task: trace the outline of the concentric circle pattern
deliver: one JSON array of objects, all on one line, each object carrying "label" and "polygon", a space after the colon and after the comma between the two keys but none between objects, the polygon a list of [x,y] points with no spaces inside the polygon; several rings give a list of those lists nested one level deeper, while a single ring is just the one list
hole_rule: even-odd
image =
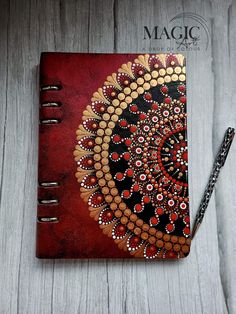
[{"label": "concentric circle pattern", "polygon": [[77,131],[77,144],[74,153],[75,159],[78,165],[76,176],[81,186],[81,196],[89,205],[90,214],[99,224],[105,234],[112,237],[120,249],[128,250],[132,256],[150,258],[179,258],[189,254],[190,240],[188,185],[188,152],[186,132],[186,101],[185,68],[184,57],[180,55],[141,55],[131,63],[123,64],[117,72],[108,77],[103,87],[93,94],[92,103],[84,110],[83,121]]}]

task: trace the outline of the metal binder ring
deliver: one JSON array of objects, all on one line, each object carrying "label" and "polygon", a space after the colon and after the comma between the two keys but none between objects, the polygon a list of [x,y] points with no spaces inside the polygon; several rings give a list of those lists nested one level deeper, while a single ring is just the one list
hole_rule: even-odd
[{"label": "metal binder ring", "polygon": [[38,222],[57,222],[60,220],[56,217],[38,217]]},{"label": "metal binder ring", "polygon": [[38,200],[39,204],[58,204],[59,202],[59,200],[57,199],[40,199],[42,200]]},{"label": "metal binder ring", "polygon": [[43,107],[59,107],[62,105],[58,102],[45,102],[40,105]]},{"label": "metal binder ring", "polygon": [[55,181],[56,182],[39,182],[39,186],[42,187],[54,187],[59,186],[59,183]]},{"label": "metal binder ring", "polygon": [[52,118],[54,119],[44,119],[40,120],[41,124],[57,124],[61,122],[61,120],[60,119],[56,119]]},{"label": "metal binder ring", "polygon": [[56,90],[62,89],[61,88],[61,86],[57,85],[46,85],[41,87],[41,91]]}]

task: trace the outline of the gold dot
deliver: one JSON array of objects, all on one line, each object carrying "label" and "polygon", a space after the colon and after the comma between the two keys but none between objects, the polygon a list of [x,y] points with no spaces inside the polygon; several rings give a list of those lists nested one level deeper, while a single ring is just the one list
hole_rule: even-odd
[{"label": "gold dot", "polygon": [[124,100],[125,96],[123,93],[119,93],[118,98],[120,100]]},{"label": "gold dot", "polygon": [[102,146],[103,151],[104,150],[108,150],[109,146],[107,143],[103,143]]},{"label": "gold dot", "polygon": [[168,234],[164,234],[163,239],[165,241],[169,241],[171,236]]},{"label": "gold dot", "polygon": [[120,108],[116,108],[115,112],[118,116],[122,114],[122,109]]},{"label": "gold dot", "polygon": [[113,121],[109,121],[108,123],[108,127],[112,129],[113,128],[115,127],[115,123]]},{"label": "gold dot", "polygon": [[113,122],[117,122],[119,118],[118,115],[114,114],[115,115],[112,115],[111,119]]},{"label": "gold dot", "polygon": [[154,228],[150,228],[149,230],[149,234],[154,235],[156,234],[156,229]]},{"label": "gold dot", "polygon": [[127,108],[127,103],[125,102],[121,102],[120,107],[120,108],[124,110],[125,109]]},{"label": "gold dot", "polygon": [[156,236],[159,240],[160,239],[163,237],[163,233],[161,231],[157,231]]},{"label": "gold dot", "polygon": [[176,252],[180,251],[180,247],[181,248],[179,244],[175,244],[173,248],[175,252],[176,250]]},{"label": "gold dot", "polygon": [[108,151],[102,151],[101,154],[101,156],[107,158],[109,154]]},{"label": "gold dot", "polygon": [[105,175],[105,179],[108,181],[112,179],[112,175],[110,173],[106,173]]},{"label": "gold dot", "polygon": [[102,138],[100,137],[96,137],[95,140],[96,145],[97,144],[101,144],[102,142]]},{"label": "gold dot", "polygon": [[96,172],[96,176],[98,179],[103,177],[104,173],[103,175],[103,172],[100,170]]},{"label": "gold dot", "polygon": [[133,230],[134,228],[134,223],[130,222],[127,224],[127,228],[130,230]]},{"label": "gold dot", "polygon": [[143,232],[142,234],[141,232],[141,237],[143,240],[147,240],[148,238],[148,233],[147,232]]},{"label": "gold dot", "polygon": [[101,151],[101,147],[99,146],[95,146],[94,148],[94,152],[97,153],[99,153]]},{"label": "gold dot", "polygon": [[100,121],[99,126],[102,128],[106,128],[107,124],[105,121]]},{"label": "gold dot", "polygon": [[94,159],[95,161],[99,161],[101,158],[100,154],[94,154]]},{"label": "gold dot", "polygon": [[105,195],[109,194],[109,188],[107,187],[103,187],[102,189],[102,193]]},{"label": "gold dot", "polygon": [[122,224],[126,224],[128,222],[128,218],[124,216],[120,219],[120,220]]},{"label": "gold dot", "polygon": [[179,80],[183,82],[184,80],[185,82],[186,78],[184,74],[180,74],[179,76]]},{"label": "gold dot", "polygon": [[171,81],[171,77],[168,75],[167,74],[164,78],[164,80],[167,84],[168,83]]},{"label": "gold dot", "polygon": [[132,101],[133,100],[132,97],[128,96],[125,98],[125,102],[128,104],[130,104]]},{"label": "gold dot", "polygon": [[144,81],[144,79],[142,78],[138,78],[137,81],[138,86],[139,85],[143,85]]},{"label": "gold dot", "polygon": [[157,80],[158,84],[163,84],[164,83],[164,79],[161,77],[160,76]]},{"label": "gold dot", "polygon": [[112,130],[109,128],[105,130],[105,134],[110,136],[112,134]]},{"label": "gold dot", "polygon": [[166,242],[165,245],[165,249],[168,250],[172,249],[172,243],[170,242]]},{"label": "gold dot", "polygon": [[94,164],[94,168],[97,170],[100,170],[101,168],[101,163],[98,162]]},{"label": "gold dot", "polygon": [[108,113],[104,113],[106,114],[103,114],[103,118],[106,122],[107,121],[110,119],[110,115]]},{"label": "gold dot", "polygon": [[173,68],[172,67],[168,67],[166,71],[168,75],[169,74],[172,74],[173,72]]},{"label": "gold dot", "polygon": [[115,110],[113,106],[109,106],[107,109],[108,113],[113,113]]},{"label": "gold dot", "polygon": [[137,88],[137,84],[134,82],[130,84],[130,88],[133,90],[136,90]]},{"label": "gold dot", "polygon": [[102,129],[98,129],[97,132],[98,137],[99,136],[103,136],[104,134],[104,130]]},{"label": "gold dot", "polygon": [[148,224],[143,224],[142,228],[144,231],[148,231],[150,227],[149,226]]},{"label": "gold dot", "polygon": [[110,167],[106,165],[105,167],[104,165],[102,169],[104,173],[106,173],[110,171]]},{"label": "gold dot", "polygon": [[117,107],[118,105],[119,107],[119,103],[120,103],[118,99],[114,99],[112,102],[113,106]]},{"label": "gold dot", "polygon": [[116,188],[112,188],[111,191],[111,195],[115,196],[118,195],[118,190]]},{"label": "gold dot", "polygon": [[186,67],[184,66],[182,69],[182,73],[184,73],[185,75],[186,71]]},{"label": "gold dot", "polygon": [[123,202],[122,201],[119,205],[119,207],[121,210],[125,210],[126,208],[126,204]]},{"label": "gold dot", "polygon": [[124,215],[128,217],[131,215],[131,210],[127,208],[127,209],[124,210]]},{"label": "gold dot", "polygon": [[153,78],[150,82],[150,85],[153,87],[157,86],[157,81],[154,79]]},{"label": "gold dot", "polygon": [[176,68],[175,66],[174,72],[178,74],[181,73],[181,69],[178,65]]},{"label": "gold dot", "polygon": [[158,248],[162,248],[164,244],[165,243],[161,240],[157,240],[156,245]]},{"label": "gold dot", "polygon": [[134,100],[135,99],[138,97],[138,93],[133,91],[131,94],[131,96]]},{"label": "gold dot", "polygon": [[178,75],[177,74],[173,74],[171,77],[172,81],[177,81],[178,79]]},{"label": "gold dot", "polygon": [[118,218],[122,217],[122,211],[118,210],[115,211],[115,216]]},{"label": "gold dot", "polygon": [[151,79],[151,75],[148,73],[144,75],[144,79],[147,81],[150,81]]},{"label": "gold dot", "polygon": [[182,250],[184,253],[188,253],[190,248],[189,247],[188,245],[184,245],[182,246]]},{"label": "gold dot", "polygon": [[144,83],[143,86],[144,90],[149,90],[150,88],[150,84],[148,83]]},{"label": "gold dot", "polygon": [[163,76],[167,73],[166,72],[165,69],[160,69],[159,72],[160,75]]},{"label": "gold dot", "polygon": [[141,229],[137,227],[134,229],[134,233],[137,235],[139,235],[141,233]]},{"label": "gold dot", "polygon": [[185,244],[186,240],[184,237],[179,237],[179,242],[181,245]]},{"label": "gold dot", "polygon": [[158,76],[158,71],[154,71],[156,70],[152,71],[151,75],[153,78],[157,78]]},{"label": "gold dot", "polygon": [[102,187],[105,186],[106,182],[105,179],[101,179],[97,182],[100,184],[98,185]]},{"label": "gold dot", "polygon": [[133,214],[130,215],[130,220],[134,222],[135,221],[137,220],[137,215]]},{"label": "gold dot", "polygon": [[115,203],[111,203],[110,206],[111,210],[113,210],[113,211],[117,209],[117,204]]},{"label": "gold dot", "polygon": [[110,140],[110,136],[106,136],[108,135],[104,136],[103,140],[105,143],[109,143],[111,139]]},{"label": "gold dot", "polygon": [[101,160],[103,166],[104,165],[108,165],[108,161],[109,163],[108,158],[104,158]]},{"label": "gold dot", "polygon": [[120,196],[115,196],[114,200],[117,204],[121,203],[122,200]]},{"label": "gold dot", "polygon": [[111,188],[115,187],[115,181],[111,180],[108,182],[108,186]]},{"label": "gold dot", "polygon": [[114,198],[110,195],[106,195],[105,197],[105,201],[108,203],[111,203],[113,199]]},{"label": "gold dot", "polygon": [[137,90],[137,91],[139,94],[143,94],[144,93],[144,89],[142,87],[138,87]]},{"label": "gold dot", "polygon": [[125,87],[127,88],[124,88],[124,92],[127,96],[128,95],[131,93],[131,89],[129,87]]},{"label": "gold dot", "polygon": [[138,226],[142,226],[143,224],[143,220],[141,219],[137,219],[136,222],[137,227]]},{"label": "gold dot", "polygon": [[152,236],[151,237],[150,236],[148,240],[150,244],[154,244],[156,242],[156,238]]}]

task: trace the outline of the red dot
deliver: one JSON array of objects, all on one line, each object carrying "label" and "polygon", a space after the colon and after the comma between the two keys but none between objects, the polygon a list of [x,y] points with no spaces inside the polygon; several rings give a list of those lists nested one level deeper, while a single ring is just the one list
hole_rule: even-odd
[{"label": "red dot", "polygon": [[177,220],[178,217],[177,213],[173,213],[170,215],[170,219],[173,221]]},{"label": "red dot", "polygon": [[116,178],[119,180],[122,180],[124,176],[123,173],[120,172],[116,174]]},{"label": "red dot", "polygon": [[162,93],[167,94],[168,93],[168,89],[167,86],[165,86],[161,87],[161,89]]},{"label": "red dot", "polygon": [[188,159],[188,155],[187,151],[186,151],[182,153],[182,159],[185,161],[189,160]]},{"label": "red dot", "polygon": [[133,170],[132,169],[129,169],[127,170],[127,174],[130,178],[133,174]]},{"label": "red dot", "polygon": [[144,96],[146,100],[151,100],[152,99],[152,95],[150,93],[146,93],[148,94],[144,94],[146,95]]},{"label": "red dot", "polygon": [[156,217],[151,217],[150,222],[152,225],[156,225],[158,222],[158,218]]},{"label": "red dot", "polygon": [[178,90],[181,92],[185,92],[185,86],[183,85],[179,85]]},{"label": "red dot", "polygon": [[164,101],[166,104],[170,104],[171,102],[171,98],[170,97],[166,97],[164,100]]},{"label": "red dot", "polygon": [[138,109],[137,105],[132,105],[131,104],[130,109],[132,112],[137,112],[138,110]]},{"label": "red dot", "polygon": [[186,103],[186,97],[185,96],[181,96],[179,99],[182,103]]},{"label": "red dot", "polygon": [[167,224],[166,229],[170,232],[172,232],[174,229],[174,225],[172,224]]},{"label": "red dot", "polygon": [[143,202],[146,204],[148,204],[150,202],[150,198],[148,196],[144,196],[143,198]]},{"label": "red dot", "polygon": [[157,103],[153,103],[152,105],[152,109],[155,110],[159,109],[158,108],[158,104]]},{"label": "red dot", "polygon": [[138,184],[134,184],[133,189],[134,192],[138,192],[139,190],[139,185]]},{"label": "red dot", "polygon": [[139,115],[140,119],[141,120],[145,120],[147,116],[145,115],[147,114],[142,113]]},{"label": "red dot", "polygon": [[129,160],[131,156],[130,153],[126,152],[127,153],[124,153],[123,157],[127,162]]},{"label": "red dot", "polygon": [[185,223],[189,223],[190,221],[190,217],[188,216],[187,215],[184,219],[184,220]]},{"label": "red dot", "polygon": [[117,134],[115,136],[114,134],[113,141],[113,142],[117,143],[121,141],[121,137]]},{"label": "red dot", "polygon": [[123,192],[123,196],[126,198],[128,198],[130,195],[130,191],[128,190],[124,190]]},{"label": "red dot", "polygon": [[123,127],[127,127],[127,121],[123,119],[123,120],[120,121],[120,126]]},{"label": "red dot", "polygon": [[163,210],[160,206],[159,208],[157,208],[156,212],[158,215],[162,215],[163,214]]},{"label": "red dot", "polygon": [[115,152],[113,152],[111,156],[112,159],[114,160],[118,160],[119,158],[119,154]]},{"label": "red dot", "polygon": [[185,227],[183,231],[185,233],[183,234],[189,235],[190,233],[190,229],[187,227]]},{"label": "red dot", "polygon": [[131,139],[126,139],[125,141],[125,145],[128,146],[130,146],[132,143]]},{"label": "red dot", "polygon": [[136,204],[135,207],[134,207],[136,212],[138,212],[142,211],[142,205],[140,204]]},{"label": "red dot", "polygon": [[130,127],[130,131],[133,133],[137,131],[137,127],[133,125],[133,126]]}]

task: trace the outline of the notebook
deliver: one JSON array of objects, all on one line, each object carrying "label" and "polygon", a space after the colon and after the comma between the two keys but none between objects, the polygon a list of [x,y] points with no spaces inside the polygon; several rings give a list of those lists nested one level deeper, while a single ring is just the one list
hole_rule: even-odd
[{"label": "notebook", "polygon": [[46,53],[41,54],[40,67],[40,102],[38,187],[36,254],[37,258],[117,258],[176,259],[186,257],[190,249],[190,228],[188,182],[188,161],[186,95],[186,78],[185,57],[180,54],[99,54],[77,53]]}]

